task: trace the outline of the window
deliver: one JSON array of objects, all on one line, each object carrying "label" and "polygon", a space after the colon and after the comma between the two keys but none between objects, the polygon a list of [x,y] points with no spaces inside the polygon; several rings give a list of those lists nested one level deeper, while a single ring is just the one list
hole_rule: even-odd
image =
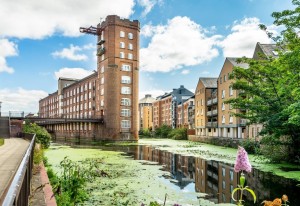
[{"label": "window", "polygon": [[123,38],[125,37],[125,32],[124,31],[120,31],[120,37]]},{"label": "window", "polygon": [[225,105],[226,104],[222,103],[222,111],[226,110],[225,109]]},{"label": "window", "polygon": [[101,84],[104,84],[104,77],[102,77],[101,80]]},{"label": "window", "polygon": [[222,84],[222,77],[220,77],[220,84]]},{"label": "window", "polygon": [[231,110],[233,108],[232,104],[229,104],[229,109]]},{"label": "window", "polygon": [[233,174],[234,174],[232,169],[231,171],[230,169],[230,180],[233,181]]},{"label": "window", "polygon": [[226,116],[222,115],[222,123],[225,123],[225,117]]},{"label": "window", "polygon": [[103,73],[104,73],[104,66],[102,66],[100,72]]},{"label": "window", "polygon": [[129,43],[128,48],[129,50],[133,50],[133,44]]},{"label": "window", "polygon": [[130,115],[130,109],[121,109],[121,116],[125,117],[129,117]]},{"label": "window", "polygon": [[133,39],[133,34],[132,33],[128,33],[128,37],[129,39]]},{"label": "window", "polygon": [[133,54],[132,53],[128,53],[128,59],[133,59]]},{"label": "window", "polygon": [[121,101],[121,105],[126,106],[130,106],[131,104],[131,102],[129,98],[122,98]]},{"label": "window", "polygon": [[132,83],[131,82],[131,78],[128,76],[122,76],[121,79],[121,83],[128,84]]},{"label": "window", "polygon": [[124,52],[120,52],[120,58],[125,58],[125,56]]},{"label": "window", "polygon": [[227,81],[227,77],[225,73],[224,78],[224,82],[226,82]]},{"label": "window", "polygon": [[226,171],[224,167],[222,167],[222,176],[225,177],[226,173]]},{"label": "window", "polygon": [[125,48],[125,43],[124,42],[120,42],[120,48]]},{"label": "window", "polygon": [[233,123],[233,116],[231,115],[230,114],[229,123]]},{"label": "window", "polygon": [[104,89],[102,87],[101,91],[101,95],[104,95]]},{"label": "window", "polygon": [[104,106],[104,101],[103,98],[100,102],[100,106]]},{"label": "window", "polygon": [[232,96],[233,94],[233,89],[231,85],[229,88],[229,96]]},{"label": "window", "polygon": [[123,64],[122,67],[122,71],[131,71],[131,66],[129,65]]},{"label": "window", "polygon": [[225,97],[225,90],[222,90],[222,99],[226,98]]},{"label": "window", "polygon": [[130,120],[121,120],[121,128],[130,128],[131,127]]},{"label": "window", "polygon": [[121,94],[131,94],[131,90],[130,87],[121,87]]},{"label": "window", "polygon": [[224,180],[222,182],[222,188],[225,189],[226,188],[226,184]]}]

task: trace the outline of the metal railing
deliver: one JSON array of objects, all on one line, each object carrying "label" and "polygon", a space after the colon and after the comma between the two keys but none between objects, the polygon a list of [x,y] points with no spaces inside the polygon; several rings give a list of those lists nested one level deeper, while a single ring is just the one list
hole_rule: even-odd
[{"label": "metal railing", "polygon": [[26,134],[25,134],[24,138],[31,138],[31,141],[29,146],[19,166],[17,171],[14,176],[12,181],[5,195],[2,205],[7,206],[21,206],[28,205],[29,203],[30,187],[30,183],[32,175],[33,161],[33,157],[35,142],[35,134],[30,135]]}]

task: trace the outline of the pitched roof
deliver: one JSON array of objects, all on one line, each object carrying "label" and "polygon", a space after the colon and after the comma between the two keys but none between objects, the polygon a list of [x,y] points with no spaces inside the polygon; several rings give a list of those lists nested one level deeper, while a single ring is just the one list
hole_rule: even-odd
[{"label": "pitched roof", "polygon": [[204,77],[200,77],[199,80],[200,81],[202,82],[205,88],[217,88],[217,82],[218,78],[212,78]]},{"label": "pitched roof", "polygon": [[242,63],[238,63],[238,61],[236,61],[240,58],[232,57],[227,57],[226,59],[231,62],[232,65],[238,67],[245,68],[245,69],[249,68],[249,65],[246,63],[240,62]]},{"label": "pitched roof", "polygon": [[155,101],[155,97],[154,99],[150,94],[146,94],[145,97],[139,100],[139,104],[146,103],[153,103]]}]

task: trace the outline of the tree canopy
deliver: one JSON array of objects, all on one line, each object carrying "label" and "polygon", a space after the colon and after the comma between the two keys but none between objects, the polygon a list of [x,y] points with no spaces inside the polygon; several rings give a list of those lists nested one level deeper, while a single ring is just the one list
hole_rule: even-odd
[{"label": "tree canopy", "polygon": [[260,28],[266,31],[270,38],[274,40],[278,48],[278,58],[269,57],[259,60],[245,58],[241,58],[240,61],[250,64],[248,69],[235,67],[231,78],[234,78],[233,89],[239,90],[243,90],[237,98],[226,101],[236,108],[246,109],[247,113],[235,115],[248,119],[250,124],[255,123],[263,124],[263,129],[261,133],[264,137],[262,141],[267,144],[276,146],[284,144],[288,147],[289,155],[287,159],[296,162],[300,162],[300,40],[299,36],[300,22],[300,0],[292,0],[295,10],[285,10],[281,12],[273,12],[274,24],[278,26],[283,26],[284,29],[279,36],[273,36],[264,25],[260,25]]}]

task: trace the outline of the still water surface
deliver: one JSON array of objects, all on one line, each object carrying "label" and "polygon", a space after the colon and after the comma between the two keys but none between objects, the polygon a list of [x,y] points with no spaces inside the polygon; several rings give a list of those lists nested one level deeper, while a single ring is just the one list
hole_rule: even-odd
[{"label": "still water surface", "polygon": [[[174,189],[184,192],[199,192],[207,194],[206,198],[215,203],[234,203],[231,199],[231,191],[237,187],[239,176],[238,174],[234,172],[233,165],[223,163],[219,161],[210,160],[206,160],[199,157],[189,156],[172,153],[166,150],[161,150],[152,146],[147,146],[141,145],[139,146],[107,147],[101,147],[101,149],[108,150],[121,151],[130,156],[135,160],[147,160],[162,165],[163,170],[168,171],[170,175],[166,175],[162,177],[166,184]],[[254,168],[250,174],[246,174],[246,184],[255,191],[258,200],[256,205],[261,205],[260,203],[264,200],[279,198],[284,194],[288,195],[290,202],[290,206],[300,205],[300,187],[295,186],[300,183],[299,182],[274,175],[270,173],[263,172]],[[254,205],[250,194],[246,194],[245,199],[247,200],[245,205]]]}]

